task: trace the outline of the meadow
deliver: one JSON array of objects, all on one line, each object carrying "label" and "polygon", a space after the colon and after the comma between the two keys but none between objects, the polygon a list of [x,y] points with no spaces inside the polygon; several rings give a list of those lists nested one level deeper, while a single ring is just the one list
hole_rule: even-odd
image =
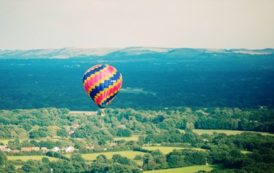
[{"label": "meadow", "polygon": [[[111,152],[106,152],[90,153],[85,153],[80,155],[87,161],[92,161],[96,159],[96,157],[103,154],[104,155],[109,159],[111,159],[113,155],[118,154],[122,156],[126,157],[130,159],[134,159],[136,155],[143,155],[146,153],[135,151],[115,151]],[[68,157],[72,156],[69,154],[64,155]]]},{"label": "meadow", "polygon": [[201,170],[205,171],[209,171],[213,170],[214,166],[210,165],[197,165],[193,166],[189,166],[180,168],[164,169],[160,170],[144,171],[144,173],[193,173]]},{"label": "meadow", "polygon": [[125,141],[138,141],[138,139],[140,135],[133,135],[129,137],[116,137],[115,136],[114,141],[124,140]]},{"label": "meadow", "polygon": [[174,150],[187,149],[199,151],[206,151],[200,148],[199,148],[189,147],[191,148],[180,147],[164,146],[144,146],[143,148],[147,150],[149,150],[153,151],[158,150],[162,152],[163,154],[167,154],[173,151]]},{"label": "meadow", "polygon": [[24,161],[33,160],[37,160],[41,161],[43,157],[44,158],[48,158],[50,161],[54,161],[58,160],[57,158],[49,157],[48,157],[44,155],[24,155],[22,156],[8,156],[8,160],[20,160],[26,162]]},{"label": "meadow", "polygon": [[235,135],[243,133],[252,133],[256,134],[267,135],[274,136],[274,134],[272,133],[263,132],[247,131],[233,130],[229,130],[213,129],[194,129],[193,132],[199,134],[199,135],[206,134],[213,135],[211,134],[218,133],[223,133],[227,135]]}]

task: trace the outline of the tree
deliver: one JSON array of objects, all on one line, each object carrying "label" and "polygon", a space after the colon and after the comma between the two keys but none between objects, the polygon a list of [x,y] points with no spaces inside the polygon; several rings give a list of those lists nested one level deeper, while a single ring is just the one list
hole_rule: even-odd
[{"label": "tree", "polygon": [[5,153],[1,152],[0,153],[0,167],[4,167],[4,166],[7,162],[7,157]]},{"label": "tree", "polygon": [[131,132],[129,129],[123,129],[119,128],[117,131],[117,134],[116,135],[120,137],[130,137],[132,133]]},{"label": "tree", "polygon": [[39,163],[36,161],[28,160],[30,161],[25,162],[21,169],[25,172],[28,173],[34,173],[39,172]]},{"label": "tree", "polygon": [[114,154],[112,157],[112,160],[115,162],[119,163],[123,165],[132,165],[132,164],[131,160],[126,157],[124,157],[118,154]]},{"label": "tree", "polygon": [[48,130],[45,128],[40,128],[37,130],[31,131],[29,134],[30,138],[41,138],[49,136],[48,135]]},{"label": "tree", "polygon": [[181,153],[181,151],[177,150],[175,150],[173,151],[167,155],[167,160],[169,167],[173,168],[178,167],[186,166],[185,159],[184,161],[184,157]]},{"label": "tree", "polygon": [[57,135],[61,137],[68,137],[69,135],[69,134],[66,129],[62,128],[57,131]]},{"label": "tree", "polygon": [[151,170],[155,169],[156,165],[156,163],[154,159],[151,154],[145,154],[143,157],[143,169],[146,170]]},{"label": "tree", "polygon": [[197,136],[193,133],[189,131],[185,133],[182,138],[183,142],[192,143],[190,144],[195,144],[197,141]]},{"label": "tree", "polygon": [[168,167],[167,161],[166,160],[166,156],[158,150],[154,151],[150,154],[153,156],[154,160],[156,163],[155,169],[164,169]]}]

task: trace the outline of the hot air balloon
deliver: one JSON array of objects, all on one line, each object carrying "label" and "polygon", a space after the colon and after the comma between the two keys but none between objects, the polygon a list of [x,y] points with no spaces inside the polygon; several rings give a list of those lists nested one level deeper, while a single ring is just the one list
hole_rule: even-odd
[{"label": "hot air balloon", "polygon": [[104,108],[111,103],[121,88],[122,86],[122,75],[117,69],[112,66],[105,64],[99,64],[90,68],[84,73],[83,80],[83,85],[86,92],[91,98],[95,103],[95,104],[101,108]]}]

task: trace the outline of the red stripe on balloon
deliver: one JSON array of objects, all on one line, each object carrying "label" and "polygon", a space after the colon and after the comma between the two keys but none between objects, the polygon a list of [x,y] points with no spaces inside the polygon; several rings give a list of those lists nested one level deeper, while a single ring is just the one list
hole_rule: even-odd
[{"label": "red stripe on balloon", "polygon": [[94,76],[88,79],[85,84],[84,87],[86,92],[89,92],[90,88],[96,87],[95,86],[98,82],[104,78],[104,76],[107,76],[112,73],[116,71],[115,70],[113,67],[109,66],[107,66],[107,67],[103,69],[98,73]]},{"label": "red stripe on balloon", "polygon": [[120,77],[119,81],[112,86],[108,89],[102,93],[97,97],[95,101],[97,105],[103,104],[102,103],[104,100],[105,99],[109,97],[112,93],[118,92],[121,87],[122,83],[122,81]]}]

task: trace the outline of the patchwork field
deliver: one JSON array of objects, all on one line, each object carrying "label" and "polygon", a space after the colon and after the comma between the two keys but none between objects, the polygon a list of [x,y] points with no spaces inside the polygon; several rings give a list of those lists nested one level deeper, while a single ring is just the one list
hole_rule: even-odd
[{"label": "patchwork field", "polygon": [[194,129],[193,131],[196,133],[200,135],[203,134],[210,134],[210,135],[214,133],[223,133],[229,135],[235,135],[240,134],[246,132],[254,133],[263,135],[267,135],[274,136],[274,134],[263,132],[247,131],[231,130],[226,130],[210,129]]},{"label": "patchwork field", "polygon": [[[97,156],[102,154],[106,156],[109,159],[111,159],[114,154],[120,154],[122,156],[126,157],[130,159],[135,159],[133,158],[137,155],[143,155],[146,153],[135,151],[117,151],[113,152],[107,152],[93,153],[81,154],[84,159],[88,161],[90,161],[95,160]],[[65,156],[70,157],[70,154],[66,154]]]},{"label": "patchwork field", "polygon": [[144,171],[144,173],[192,173],[196,172],[200,170],[209,171],[213,170],[214,166],[210,165],[199,165],[197,166],[191,166],[179,168],[165,169],[160,170],[148,171]]},{"label": "patchwork field", "polygon": [[200,148],[191,148],[177,147],[161,146],[146,146],[142,148],[144,148],[144,149],[153,151],[156,150],[160,150],[163,154],[167,154],[171,152],[176,149],[191,149],[201,151],[206,151]]},{"label": "patchwork field", "polygon": [[5,144],[5,145],[9,143],[8,142],[11,140],[9,139],[0,139],[0,143]]},{"label": "patchwork field", "polygon": [[47,158],[51,161],[59,160],[56,158],[49,157],[42,155],[31,155],[29,156],[8,156],[8,160],[19,160],[23,161],[34,160],[42,160],[43,157]]},{"label": "patchwork field", "polygon": [[130,137],[115,137],[114,140],[117,141],[121,140],[130,141],[138,141],[139,135],[133,135]]}]

